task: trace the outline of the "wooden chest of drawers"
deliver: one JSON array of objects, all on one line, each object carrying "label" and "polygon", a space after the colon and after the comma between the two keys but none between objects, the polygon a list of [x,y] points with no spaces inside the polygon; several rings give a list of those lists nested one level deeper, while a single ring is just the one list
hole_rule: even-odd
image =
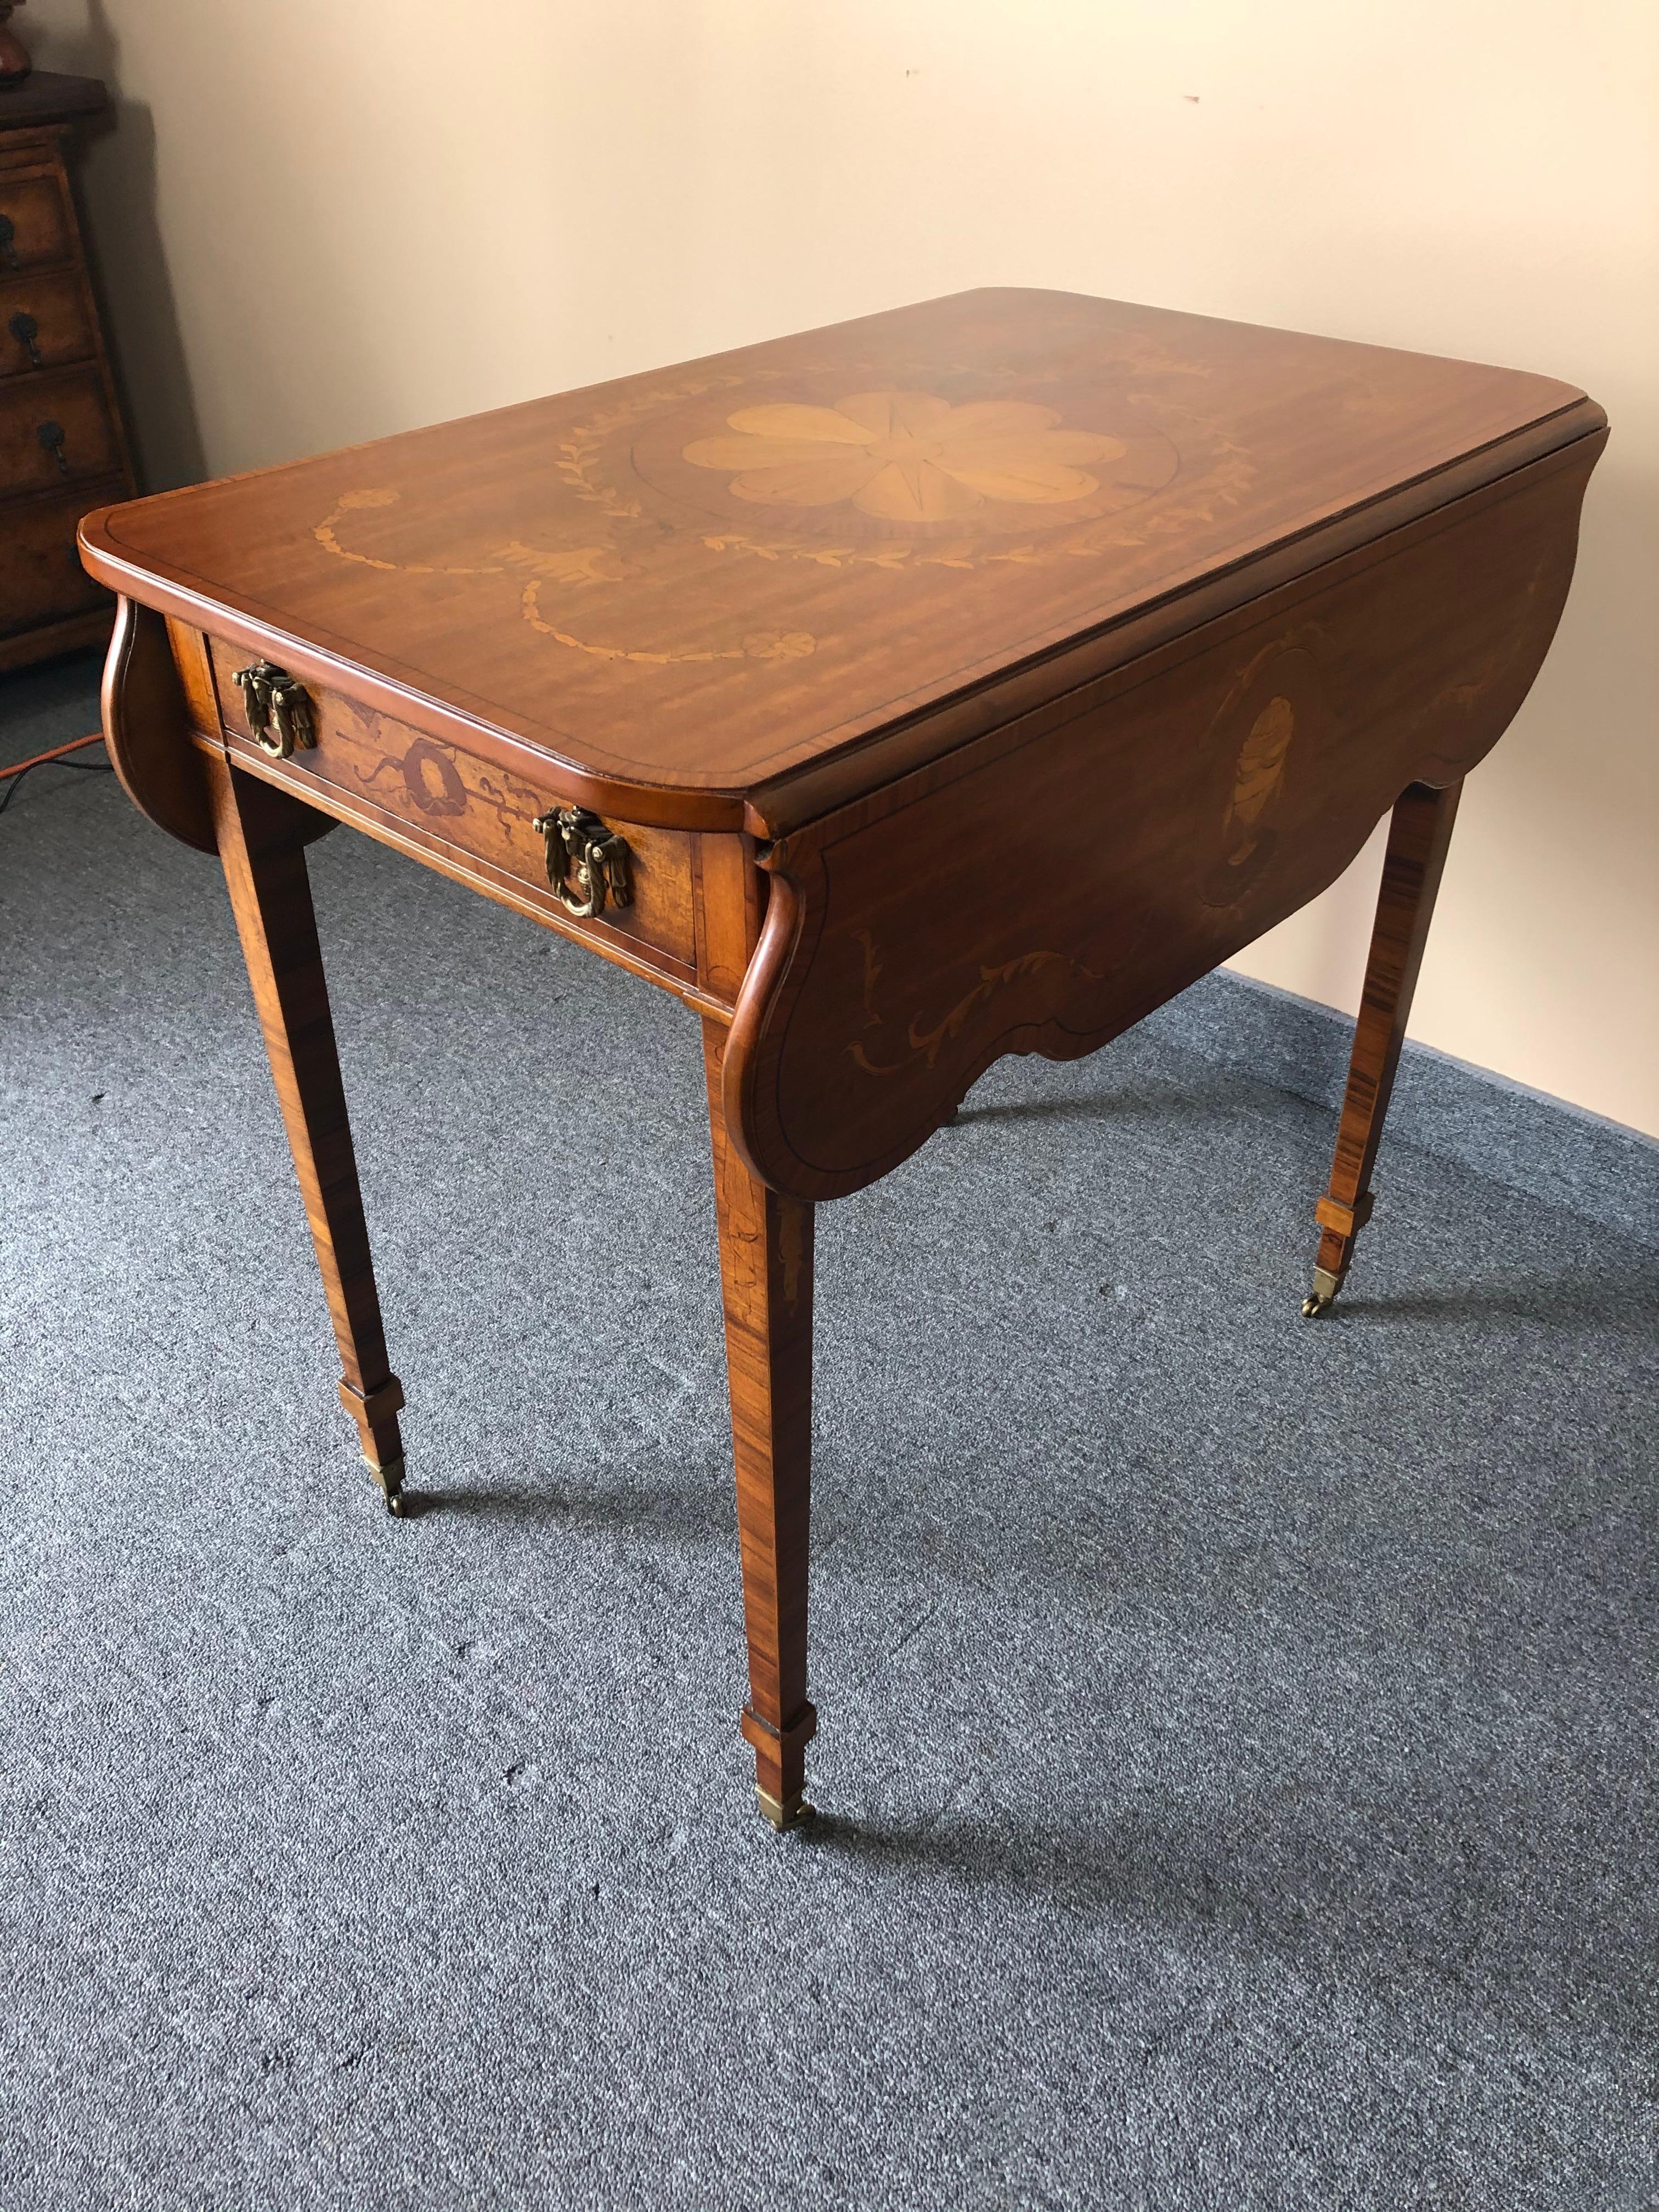
[{"label": "wooden chest of drawers", "polygon": [[77,126],[108,112],[105,88],[95,81],[36,72],[18,84],[0,88],[0,671],[104,639],[113,613],[111,598],[82,569],[75,546],[81,515],[135,489],[128,444],[108,361],[65,156]]}]

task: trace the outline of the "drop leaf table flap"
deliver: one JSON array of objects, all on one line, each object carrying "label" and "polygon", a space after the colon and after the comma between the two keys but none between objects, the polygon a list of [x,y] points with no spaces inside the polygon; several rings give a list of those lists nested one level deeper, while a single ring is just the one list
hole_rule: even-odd
[{"label": "drop leaf table flap", "polygon": [[152,819],[224,862],[334,1316],[347,1405],[390,1504],[404,1501],[399,1387],[387,1364],[305,873],[304,844],[344,820],[678,994],[702,1019],[714,1155],[751,1684],[744,1717],[764,1810],[783,1826],[804,1816],[813,1205],[869,1184],[926,1142],[990,1061],[1010,1051],[1093,1050],[1318,893],[1393,809],[1383,896],[1307,1314],[1330,1306],[1371,1209],[1370,1173],[1462,780],[1499,738],[1538,672],[1571,583],[1583,490],[1607,433],[1599,407],[1545,377],[1047,291],[975,291],[96,513],[81,531],[86,568],[123,599],[106,684],[106,726],[124,782]]}]

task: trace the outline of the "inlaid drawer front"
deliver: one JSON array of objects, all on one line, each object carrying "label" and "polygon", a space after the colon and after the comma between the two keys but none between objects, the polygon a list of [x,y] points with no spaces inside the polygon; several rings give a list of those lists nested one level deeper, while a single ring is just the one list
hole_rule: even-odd
[{"label": "inlaid drawer front", "polygon": [[119,472],[120,456],[97,369],[89,368],[7,380],[0,388],[0,494],[40,488]]},{"label": "inlaid drawer front", "polygon": [[0,283],[0,377],[35,374],[93,357],[95,348],[79,280],[74,271],[65,270]]},{"label": "inlaid drawer front", "polygon": [[86,574],[78,556],[75,530],[82,514],[95,505],[123,496],[125,486],[120,482],[82,489],[51,498],[25,498],[0,506],[0,635],[9,635],[55,621],[64,620],[109,604],[109,595]]},{"label": "inlaid drawer front", "polygon": [[281,771],[300,793],[324,806],[336,792],[355,817],[372,816],[432,848],[450,848],[535,896],[535,902],[586,931],[615,932],[693,968],[696,959],[690,839],[686,833],[599,819],[575,808],[552,781],[533,783],[320,685],[294,685],[247,650],[210,639],[210,650],[221,718],[233,750]]},{"label": "inlaid drawer front", "polygon": [[0,276],[70,259],[74,252],[74,232],[63,192],[56,178],[47,175],[0,181]]}]

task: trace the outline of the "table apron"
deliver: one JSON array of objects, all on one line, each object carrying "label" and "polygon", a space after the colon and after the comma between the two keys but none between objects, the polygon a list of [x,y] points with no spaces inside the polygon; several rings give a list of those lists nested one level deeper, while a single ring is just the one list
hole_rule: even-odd
[{"label": "table apron", "polygon": [[249,656],[127,599],[121,601],[104,680],[104,724],[113,761],[131,798],[161,827],[204,852],[216,850],[198,755],[217,755],[241,773],[289,792],[316,822],[305,842],[342,821],[675,994],[700,1014],[728,1022],[758,924],[754,841],[738,832],[696,832],[607,821],[628,842],[632,903],[592,918],[570,915],[549,881],[545,841],[535,818],[565,802],[553,769],[541,787],[313,684],[307,687],[317,743],[277,760],[255,744],[234,675]]}]

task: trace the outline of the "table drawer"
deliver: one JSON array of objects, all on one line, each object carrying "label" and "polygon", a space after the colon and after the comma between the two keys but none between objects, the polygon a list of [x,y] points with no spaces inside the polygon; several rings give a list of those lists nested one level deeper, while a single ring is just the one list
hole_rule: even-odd
[{"label": "table drawer", "polygon": [[62,189],[55,175],[46,174],[0,180],[0,276],[71,259],[75,252],[75,231]]},{"label": "table drawer", "polygon": [[0,507],[0,636],[10,635],[110,605],[108,593],[88,575],[80,561],[76,539],[76,526],[82,514],[102,502],[125,496],[125,484],[119,481],[64,492],[55,496],[15,499]]},{"label": "table drawer", "polygon": [[243,754],[268,772],[276,767],[299,793],[325,807],[337,793],[348,818],[395,829],[424,848],[460,854],[577,931],[629,939],[694,971],[696,957],[690,840],[687,833],[606,820],[605,826],[627,842],[631,904],[608,903],[601,918],[571,917],[550,885],[545,837],[532,825],[536,817],[570,802],[552,779],[533,782],[320,685],[307,684],[317,741],[276,764],[256,744],[235,673],[258,659],[246,649],[210,639],[208,643],[220,716],[234,755]]},{"label": "table drawer", "polygon": [[50,487],[120,472],[122,459],[97,368],[54,372],[27,379],[11,379],[0,385],[0,494]]},{"label": "table drawer", "polygon": [[33,374],[94,357],[96,349],[78,275],[73,270],[62,270],[0,283],[0,378]]}]

